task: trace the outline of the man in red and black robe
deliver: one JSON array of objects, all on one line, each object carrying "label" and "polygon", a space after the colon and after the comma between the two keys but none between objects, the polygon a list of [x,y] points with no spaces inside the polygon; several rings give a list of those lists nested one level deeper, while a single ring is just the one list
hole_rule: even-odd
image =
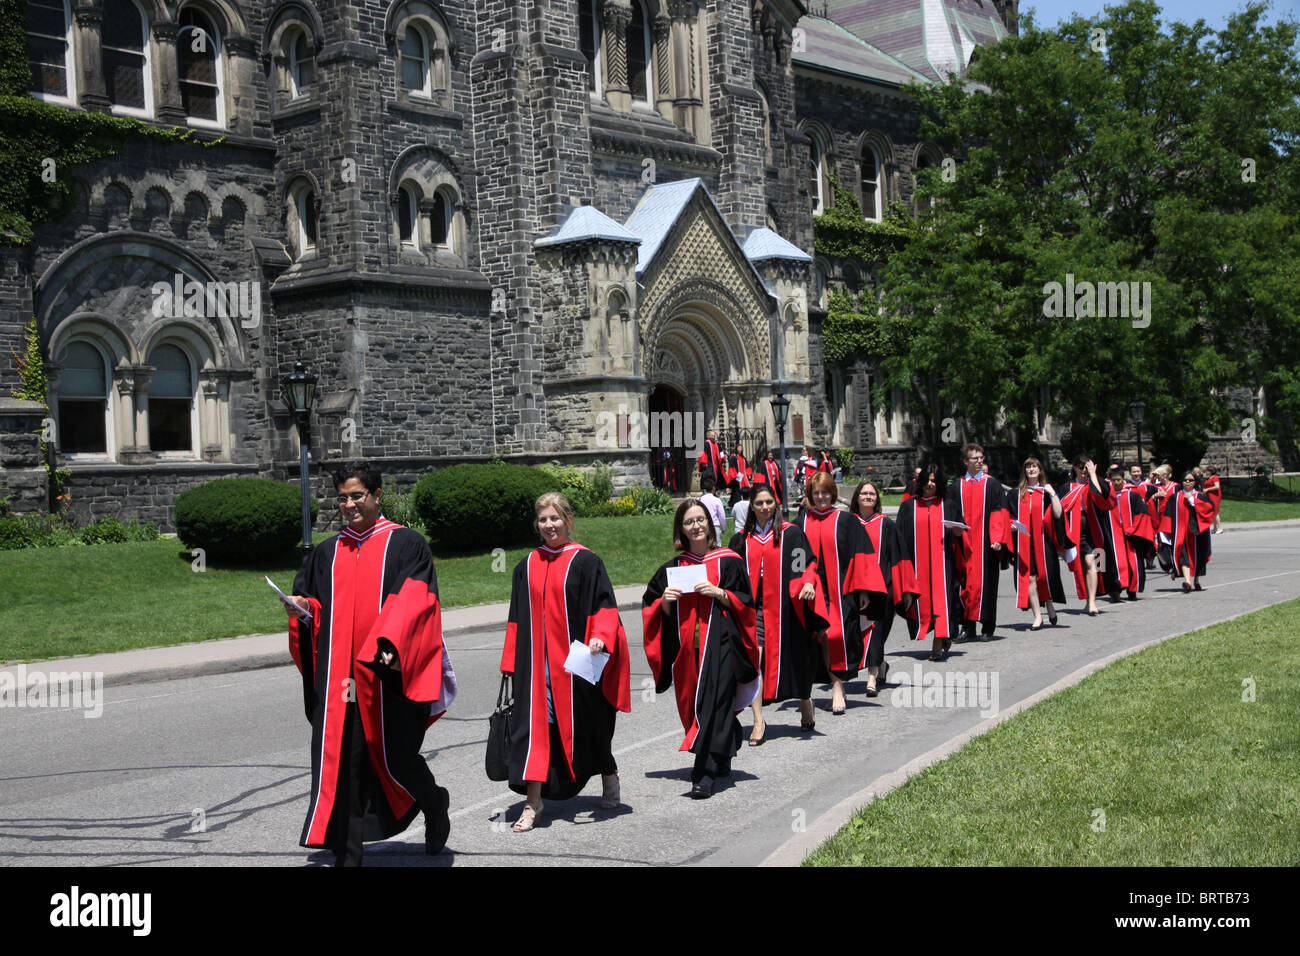
[{"label": "man in red and black robe", "polygon": [[975,637],[976,623],[980,625],[980,641],[990,640],[996,628],[998,584],[1001,570],[1010,560],[1011,537],[1005,490],[997,480],[983,470],[985,452],[978,444],[968,444],[962,449],[967,472],[950,485],[945,496],[953,510],[968,527],[958,538],[956,551],[963,609],[963,630],[967,640]]},{"label": "man in red and black robe", "polygon": [[918,494],[900,505],[896,520],[900,538],[902,558],[911,563],[919,596],[906,615],[911,639],[922,640],[933,630],[934,642],[931,660],[945,660],[952,640],[958,635],[963,617],[957,567],[954,551],[958,532],[944,523],[960,521],[960,515],[956,504],[939,496],[943,473],[933,464],[925,467],[916,479]]},{"label": "man in red and black robe", "polygon": [[[629,658],[626,638],[612,587],[602,562],[587,548],[572,542],[559,548],[539,547],[515,567],[501,670],[514,675],[514,715],[509,762],[509,787],[517,793],[527,793],[527,781],[545,781],[541,795],[547,799],[567,800],[582,791],[591,776],[618,773],[611,748],[616,712],[630,712]],[[596,685],[563,670],[572,641],[588,645],[597,638],[610,656]]]},{"label": "man in red and black robe", "polygon": [[1154,540],[1154,536],[1143,493],[1137,486],[1125,482],[1120,469],[1111,469],[1110,479],[1117,505],[1105,514],[1104,531],[1109,539],[1108,564],[1114,567],[1113,581],[1116,587],[1112,600],[1118,600],[1119,590],[1128,591],[1128,601],[1137,600],[1137,594],[1144,589],[1146,576],[1145,557]]},{"label": "man in red and black robe", "polygon": [[312,551],[294,583],[293,603],[312,615],[309,622],[290,609],[289,643],[291,655],[301,672],[306,714],[312,725],[312,777],[310,803],[301,836],[302,846],[330,848],[339,865],[361,865],[363,842],[388,838],[406,829],[420,810],[425,814],[427,852],[439,853],[449,834],[448,791],[438,785],[419,751],[427,727],[445,712],[455,693],[455,677],[442,641],[436,577],[429,548],[421,534],[383,518],[380,513],[381,475],[363,462],[333,474],[345,529]]},{"label": "man in red and black robe", "polygon": [[752,471],[744,457],[742,445],[737,444],[734,453],[728,461],[728,481],[730,492],[728,508],[733,508],[743,495],[747,495],[752,483]]},{"label": "man in red and black robe", "polygon": [[677,492],[677,484],[672,452],[664,448],[659,455],[659,486],[666,491]]}]

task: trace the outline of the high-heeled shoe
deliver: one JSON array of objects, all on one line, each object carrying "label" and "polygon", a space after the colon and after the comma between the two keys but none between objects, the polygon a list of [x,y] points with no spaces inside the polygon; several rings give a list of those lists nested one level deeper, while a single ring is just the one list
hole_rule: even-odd
[{"label": "high-heeled shoe", "polygon": [[1058,614],[1054,611],[1049,611],[1049,622],[1053,627],[1057,626],[1058,622]]},{"label": "high-heeled shoe", "polygon": [[609,775],[602,775],[602,794],[599,806],[603,809],[614,809],[619,807],[621,799],[621,789],[618,774]]}]

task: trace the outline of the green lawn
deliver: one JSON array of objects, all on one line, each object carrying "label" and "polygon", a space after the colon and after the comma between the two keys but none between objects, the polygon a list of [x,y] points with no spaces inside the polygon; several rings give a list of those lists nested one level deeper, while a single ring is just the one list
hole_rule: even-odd
[{"label": "green lawn", "polygon": [[1225,523],[1230,522],[1249,522],[1300,518],[1300,501],[1251,500],[1225,498],[1221,504],[1221,521]]},{"label": "green lawn", "polygon": [[[193,571],[188,555],[174,538],[150,542],[0,552],[0,581],[4,581],[6,598],[0,609],[0,660],[36,660],[284,630],[286,617],[262,577],[269,574],[283,590],[291,590],[297,561],[270,567],[224,569],[210,565],[202,574]],[[603,557],[614,585],[646,584],[656,568],[673,554],[670,538],[672,515],[579,519],[574,537]],[[435,560],[444,607],[508,601],[512,567],[531,549],[526,547],[507,551],[502,561],[490,553]]]},{"label": "green lawn", "polygon": [[[1300,711],[1300,603],[1298,599],[1177,638],[1118,662],[1008,721],[863,810],[805,861],[807,865],[1032,866],[1294,866],[1300,862],[1300,730],[1296,718]],[[1245,677],[1254,680],[1254,702],[1243,701]]]}]

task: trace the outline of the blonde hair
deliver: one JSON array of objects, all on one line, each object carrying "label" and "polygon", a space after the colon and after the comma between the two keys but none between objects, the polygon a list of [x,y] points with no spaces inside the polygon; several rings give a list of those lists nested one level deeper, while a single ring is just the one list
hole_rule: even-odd
[{"label": "blonde hair", "polygon": [[1170,478],[1172,471],[1171,465],[1163,464],[1155,469],[1157,474],[1166,479]]},{"label": "blonde hair", "polygon": [[535,531],[539,531],[537,516],[545,507],[554,507],[563,519],[571,535],[573,529],[575,514],[573,506],[563,493],[555,491],[542,494],[535,503],[535,514],[533,525]]}]

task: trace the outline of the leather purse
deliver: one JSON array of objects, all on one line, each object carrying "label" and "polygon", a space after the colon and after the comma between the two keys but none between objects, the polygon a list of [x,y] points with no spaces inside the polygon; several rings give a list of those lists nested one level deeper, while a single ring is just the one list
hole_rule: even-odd
[{"label": "leather purse", "polygon": [[503,673],[499,690],[496,708],[490,717],[485,762],[485,772],[491,781],[506,781],[509,776],[509,760],[514,713],[513,674]]}]

